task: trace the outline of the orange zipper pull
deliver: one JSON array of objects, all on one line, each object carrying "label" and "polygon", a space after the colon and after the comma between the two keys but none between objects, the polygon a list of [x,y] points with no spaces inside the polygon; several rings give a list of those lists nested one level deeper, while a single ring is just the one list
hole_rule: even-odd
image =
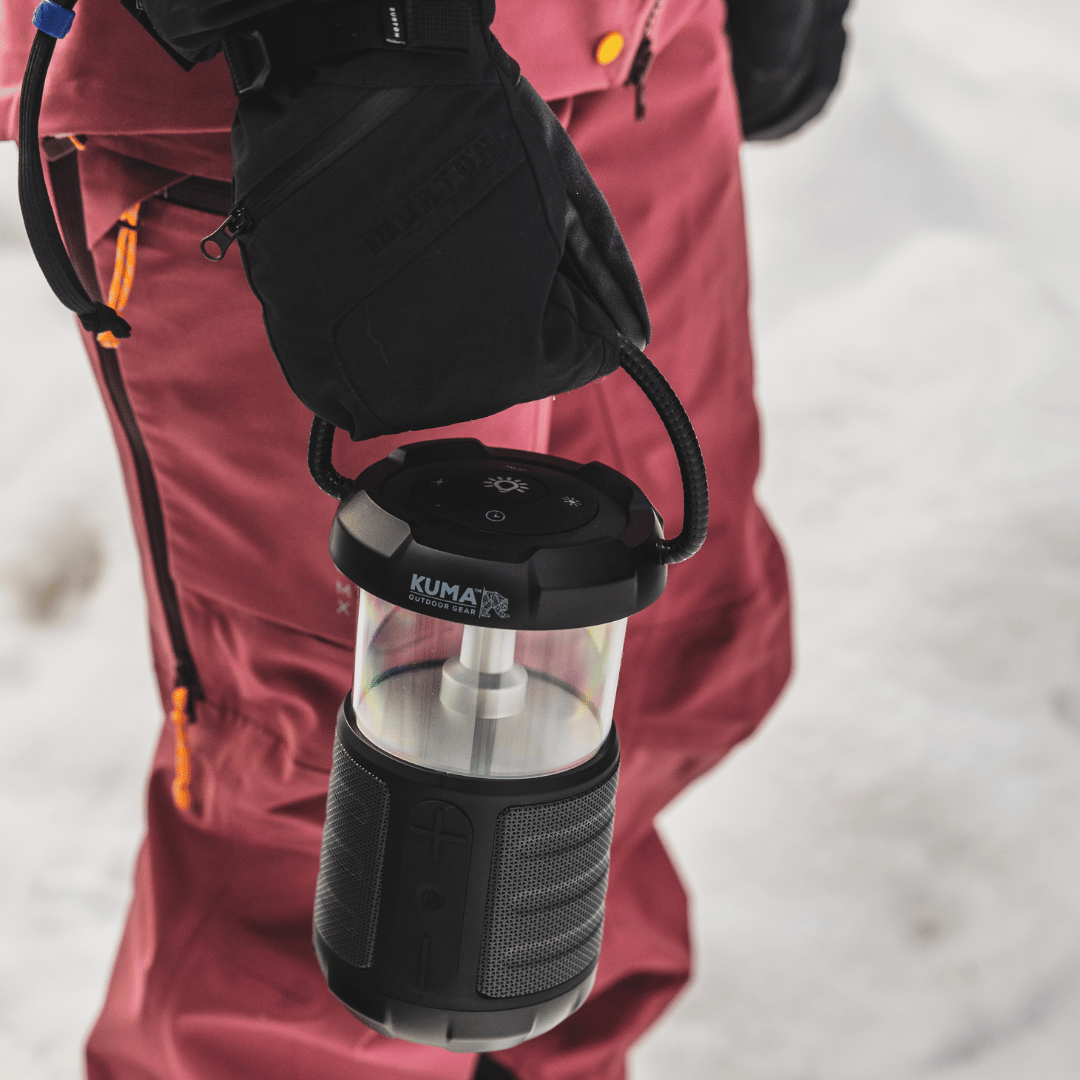
[{"label": "orange zipper pull", "polygon": [[174,803],[179,810],[186,811],[191,807],[190,783],[191,779],[191,767],[188,734],[189,716],[188,712],[189,690],[184,686],[177,686],[172,693],[172,707],[170,718],[174,726],[175,742],[174,765],[174,778],[172,786],[172,794]]},{"label": "orange zipper pull", "polygon": [[[107,303],[118,315],[122,312],[128,301],[132,287],[135,269],[137,245],[137,232],[141,203],[136,203],[120,216],[113,277],[110,286]],[[111,331],[105,331],[97,335],[98,342],[106,348],[115,349],[119,347],[119,342]]]}]

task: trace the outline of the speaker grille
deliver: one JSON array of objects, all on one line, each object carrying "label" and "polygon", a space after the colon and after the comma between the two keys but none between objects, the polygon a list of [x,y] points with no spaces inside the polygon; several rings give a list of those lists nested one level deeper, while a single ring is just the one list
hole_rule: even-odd
[{"label": "speaker grille", "polygon": [[500,813],[496,826],[492,879],[489,888],[477,985],[477,992],[489,998],[516,997],[545,991],[584,972],[596,959],[600,951],[617,781],[617,773],[595,790],[562,802],[508,808]]},{"label": "speaker grille", "polygon": [[315,901],[314,925],[327,945],[342,958],[359,968],[368,968],[372,965],[380,897],[389,805],[389,791],[385,783],[356,763],[338,739],[335,744]]}]

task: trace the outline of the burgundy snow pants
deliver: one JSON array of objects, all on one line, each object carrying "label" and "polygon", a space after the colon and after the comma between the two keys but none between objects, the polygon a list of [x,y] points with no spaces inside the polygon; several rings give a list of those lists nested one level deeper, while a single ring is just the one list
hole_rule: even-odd
[{"label": "burgundy snow pants", "polygon": [[[87,1046],[90,1080],[466,1080],[476,1058],[381,1038],[350,1016],[325,987],[311,947],[312,908],[336,711],[349,685],[356,616],[354,591],[327,557],[327,539],[335,505],[307,476],[305,454],[310,415],[290,393],[267,346],[259,312],[235,252],[219,266],[202,259],[197,242],[218,223],[206,213],[150,197],[162,184],[124,155],[124,139],[91,140],[80,156],[89,239],[104,290],[113,276],[118,215],[142,199],[135,278],[125,313],[135,331],[111,356],[90,347],[116,428],[144,560],[156,665],[166,703],[173,686],[178,626],[204,689],[190,733],[192,806],[180,811],[173,802],[174,735],[167,721],[149,782],[147,835],[138,859],[133,901],[105,1005]],[[523,1080],[621,1080],[627,1049],[684,986],[691,970],[686,897],[652,821],[661,808],[756,726],[779,693],[789,670],[789,616],[783,555],[752,497],[759,449],[747,314],[747,267],[738,162],[740,136],[718,0],[669,3],[655,37],[660,51],[647,81],[647,119],[635,123],[633,89],[609,89],[565,99],[555,106],[613,209],[641,275],[655,328],[650,357],[666,373],[697,427],[709,470],[713,506],[709,541],[690,563],[673,569],[662,600],[631,619],[615,716],[624,749],[604,938],[595,990],[583,1009],[548,1034],[494,1056]],[[629,377],[617,373],[584,389],[452,430],[487,442],[607,462],[633,478],[657,504],[673,536],[681,514],[680,476],[661,424]],[[351,476],[406,438],[338,446],[336,464]],[[184,171],[227,175],[228,163],[207,154]],[[174,610],[161,582],[175,590]]]}]

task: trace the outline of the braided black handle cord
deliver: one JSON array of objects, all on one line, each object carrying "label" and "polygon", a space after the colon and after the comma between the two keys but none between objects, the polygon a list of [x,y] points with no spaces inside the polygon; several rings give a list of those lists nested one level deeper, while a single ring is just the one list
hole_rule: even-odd
[{"label": "braided black handle cord", "polygon": [[324,492],[336,499],[343,500],[352,490],[352,482],[345,476],[336,470],[332,462],[333,444],[336,427],[317,416],[313,418],[308,447],[308,466],[313,479]]},{"label": "braided black handle cord", "polygon": [[682,529],[675,538],[662,540],[660,547],[661,559],[666,564],[680,563],[694,555],[704,544],[708,530],[709,503],[708,486],[703,456],[691,422],[678,398],[664,377],[640,349],[624,339],[621,365],[644,392],[661,418],[674,448],[682,477],[684,511]]}]

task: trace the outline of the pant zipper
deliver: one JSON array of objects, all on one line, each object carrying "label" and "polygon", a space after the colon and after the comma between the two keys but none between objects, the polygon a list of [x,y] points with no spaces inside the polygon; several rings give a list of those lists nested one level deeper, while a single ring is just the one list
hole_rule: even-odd
[{"label": "pant zipper", "polygon": [[651,30],[666,0],[655,0],[644,25],[642,37],[632,62],[629,74],[624,85],[635,87],[635,119],[641,122],[645,117],[646,112],[645,101],[645,88],[646,80],[655,57],[652,50]]},{"label": "pant zipper", "polygon": [[[131,450],[148,539],[156,584],[174,657],[173,705],[175,710],[178,690],[187,717],[194,721],[194,702],[205,697],[191,653],[180,612],[175,586],[169,570],[164,522],[159,493],[148,453],[120,372],[116,350],[94,341],[105,387]],[[91,300],[101,301],[102,297],[86,235],[77,150],[83,149],[85,142],[73,137],[62,153],[49,156],[49,169],[56,200],[58,222],[79,279]],[[59,140],[45,139],[45,151],[55,150]]]},{"label": "pant zipper", "polygon": [[120,371],[116,350],[103,347],[99,344],[97,350],[105,385],[131,451],[149,544],[154,576],[165,619],[175,664],[174,689],[185,689],[184,701],[190,721],[195,722],[194,703],[205,697],[192,656],[181,614],[175,585],[169,567],[164,520],[159,492],[147,449]]}]

